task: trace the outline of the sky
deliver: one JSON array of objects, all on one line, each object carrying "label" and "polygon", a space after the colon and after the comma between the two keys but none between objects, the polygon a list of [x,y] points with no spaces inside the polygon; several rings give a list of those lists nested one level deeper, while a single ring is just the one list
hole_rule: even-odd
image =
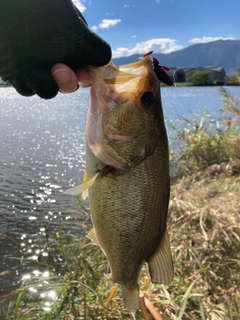
[{"label": "sky", "polygon": [[152,50],[156,53],[168,53],[182,49],[197,43],[204,43],[221,39],[227,39],[240,40],[240,0],[72,0],[82,13],[86,20],[90,29],[92,30],[110,44],[113,54],[113,58],[135,54],[144,54]]}]

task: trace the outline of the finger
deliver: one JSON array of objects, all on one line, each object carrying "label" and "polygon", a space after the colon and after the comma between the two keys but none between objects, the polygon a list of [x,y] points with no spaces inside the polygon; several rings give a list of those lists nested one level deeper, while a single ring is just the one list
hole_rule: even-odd
[{"label": "finger", "polygon": [[90,78],[88,73],[86,69],[79,69],[76,73],[78,81],[80,87],[87,87],[91,86]]},{"label": "finger", "polygon": [[56,96],[58,92],[58,87],[51,74],[49,70],[49,66],[44,64],[35,63],[30,59],[26,59],[28,60],[22,62],[20,68],[16,69],[15,74],[11,79],[9,79],[17,91],[21,94],[25,96],[30,96],[36,94],[42,98],[46,99],[50,99]]},{"label": "finger", "polygon": [[75,91],[78,87],[78,80],[77,76],[74,71],[67,66],[67,65],[59,63],[54,65],[51,70],[51,73],[59,88],[59,90],[63,93],[70,93]]}]

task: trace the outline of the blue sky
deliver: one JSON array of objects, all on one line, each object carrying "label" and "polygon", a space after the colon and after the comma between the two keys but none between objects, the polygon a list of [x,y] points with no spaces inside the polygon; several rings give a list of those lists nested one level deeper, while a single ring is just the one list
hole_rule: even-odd
[{"label": "blue sky", "polygon": [[240,39],[240,0],[72,0],[78,7],[83,14],[88,23],[89,27],[110,44],[112,48],[114,58],[122,56],[126,56],[138,53],[143,54],[151,50],[157,53],[167,53],[184,48],[196,43],[200,43],[212,41],[220,39]]}]

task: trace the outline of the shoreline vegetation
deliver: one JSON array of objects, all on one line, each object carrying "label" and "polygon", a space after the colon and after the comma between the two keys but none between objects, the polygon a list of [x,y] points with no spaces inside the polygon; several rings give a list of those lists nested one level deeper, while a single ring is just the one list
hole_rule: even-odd
[{"label": "shoreline vegetation", "polygon": [[[211,115],[205,114],[197,121],[182,120],[182,127],[173,128],[173,136],[169,139],[175,141],[170,152],[171,173],[172,177],[171,194],[169,209],[168,224],[175,270],[175,275],[171,284],[167,285],[150,284],[147,267],[142,269],[140,283],[142,298],[148,308],[142,308],[134,314],[123,308],[120,289],[110,282],[104,280],[108,272],[106,259],[99,248],[85,237],[91,226],[89,209],[82,205],[82,200],[78,198],[80,222],[79,227],[83,234],[80,238],[63,231],[64,219],[60,221],[58,230],[53,234],[42,234],[39,238],[40,247],[54,255],[55,259],[48,257],[32,261],[22,259],[21,263],[33,265],[40,270],[39,274],[22,280],[21,286],[13,292],[0,299],[7,304],[4,320],[36,319],[43,320],[104,319],[193,320],[235,320],[240,319],[240,162],[240,102],[225,89],[221,88],[223,106],[221,123],[211,119]],[[146,310],[153,310],[154,317]],[[108,297],[112,294],[111,302]]]},{"label": "shoreline vegetation", "polygon": [[13,87],[10,83],[0,83],[0,88]]},{"label": "shoreline vegetation", "polygon": [[[199,70],[187,77],[185,82],[176,82],[174,81],[176,86],[220,86],[224,85],[225,86],[239,86],[240,84],[240,68],[238,68],[235,74],[225,78],[227,79],[211,79],[211,72]],[[9,83],[0,83],[0,88],[9,87],[13,86]],[[163,86],[168,86],[163,83],[160,84]]]}]

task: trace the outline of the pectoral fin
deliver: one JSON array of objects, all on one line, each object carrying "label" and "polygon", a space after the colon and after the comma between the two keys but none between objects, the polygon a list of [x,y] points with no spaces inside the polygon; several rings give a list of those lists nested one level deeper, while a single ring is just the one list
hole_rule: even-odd
[{"label": "pectoral fin", "polygon": [[147,261],[152,282],[159,283],[169,283],[171,282],[174,275],[173,263],[172,258],[170,246],[169,237],[166,229],[163,237],[159,245],[151,258]]},{"label": "pectoral fin", "polygon": [[93,177],[74,187],[66,190],[64,193],[69,195],[76,196],[80,195],[80,194],[88,189],[93,184],[100,173],[101,172],[97,172]]},{"label": "pectoral fin", "polygon": [[[85,200],[87,199],[88,195],[88,189],[87,189],[83,191],[82,194],[82,199]],[[88,176],[86,168],[84,172],[83,182],[87,181],[88,180]]]},{"label": "pectoral fin", "polygon": [[[79,195],[85,191],[87,191],[89,187],[91,187],[97,178],[101,176],[100,175],[107,173],[109,170],[108,165],[101,170],[102,171],[97,172],[94,176],[89,179],[88,178],[86,170],[84,174],[84,179],[83,183],[80,184],[72,188],[68,189],[65,191],[63,193],[74,196],[78,196]],[[85,180],[86,179],[88,180]]]}]

